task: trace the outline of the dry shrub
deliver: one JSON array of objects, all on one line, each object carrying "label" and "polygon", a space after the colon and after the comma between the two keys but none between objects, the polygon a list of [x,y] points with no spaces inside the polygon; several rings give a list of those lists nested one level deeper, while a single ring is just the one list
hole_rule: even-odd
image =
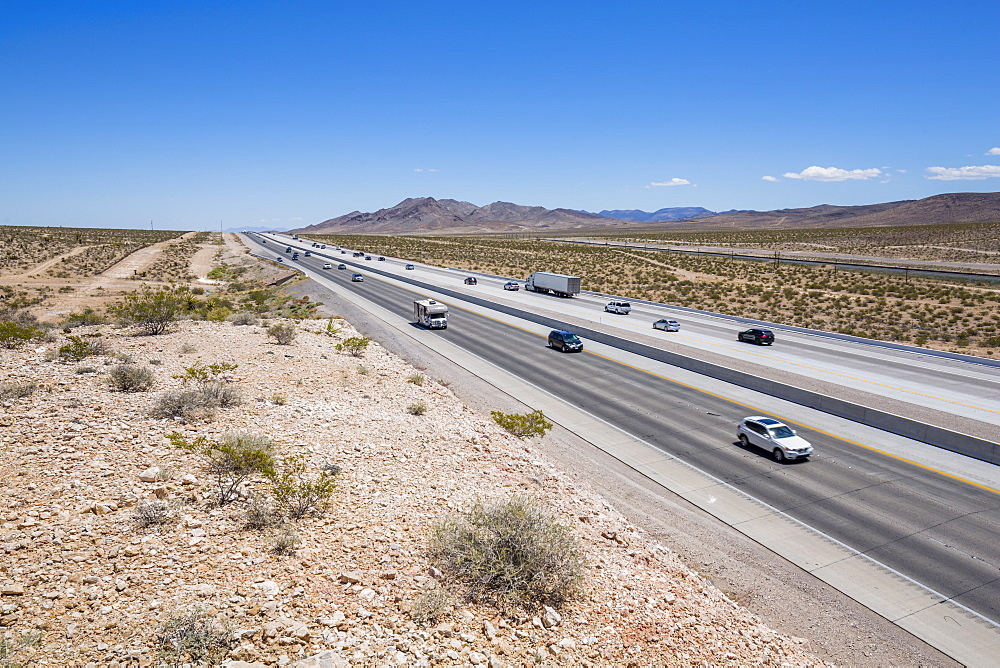
[{"label": "dry shrub", "polygon": [[556,522],[536,499],[525,496],[514,496],[500,501],[477,502],[469,512],[452,515],[438,523],[432,530],[429,549],[432,560],[455,582],[465,588],[468,599],[475,601],[489,601],[501,606],[544,603],[561,604],[571,599],[578,593],[582,583],[583,555],[578,541],[569,529]]},{"label": "dry shrub", "polygon": [[155,385],[155,375],[149,368],[130,364],[122,364],[112,368],[108,378],[108,383],[112,390],[131,393],[148,391]]}]

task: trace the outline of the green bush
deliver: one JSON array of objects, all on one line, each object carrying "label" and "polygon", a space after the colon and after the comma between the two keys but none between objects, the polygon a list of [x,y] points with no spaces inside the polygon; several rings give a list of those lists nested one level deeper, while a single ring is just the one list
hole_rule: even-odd
[{"label": "green bush", "polygon": [[295,339],[297,334],[297,330],[295,326],[291,324],[276,323],[272,325],[266,330],[266,334],[269,339],[273,339],[278,345],[290,345]]},{"label": "green bush", "polygon": [[107,345],[101,340],[86,341],[77,336],[67,336],[69,342],[65,344],[58,349],[58,358],[65,360],[76,361],[80,361],[88,357],[107,354],[108,350]]},{"label": "green bush", "polygon": [[125,296],[123,300],[108,307],[109,312],[125,323],[137,325],[146,335],[157,335],[165,333],[171,324],[179,319],[182,314],[197,304],[197,299],[192,295],[180,289],[167,289],[155,290],[145,287],[141,292]]},{"label": "green bush", "polygon": [[155,375],[149,368],[130,364],[123,364],[113,367],[108,378],[108,383],[112,390],[131,393],[149,391],[155,384]]},{"label": "green bush", "polygon": [[422,374],[416,373],[409,375],[408,381],[412,383],[419,386],[423,385],[425,381],[425,377]]},{"label": "green bush", "polygon": [[320,514],[331,496],[336,486],[334,473],[329,470],[322,470],[316,475],[308,475],[305,462],[296,457],[286,457],[280,471],[272,469],[264,473],[272,483],[272,493],[277,504],[293,518],[298,519],[310,514]]},{"label": "green bush", "polygon": [[188,661],[195,664],[207,663],[214,665],[222,659],[236,641],[236,637],[228,623],[219,621],[216,617],[200,610],[193,610],[188,612],[171,614],[163,624],[158,635],[158,658],[176,666]]},{"label": "green bush", "polygon": [[245,433],[226,434],[219,442],[211,441],[201,435],[190,442],[177,432],[172,432],[166,436],[173,445],[193,453],[200,457],[216,480],[216,501],[219,506],[225,505],[239,498],[239,487],[251,477],[258,474],[273,475],[274,460],[273,453],[273,444],[267,437]]},{"label": "green bush", "polygon": [[418,401],[411,404],[406,409],[409,414],[418,416],[426,413],[427,409],[426,403],[422,401]]},{"label": "green bush", "polygon": [[183,373],[171,376],[185,383],[192,381],[203,383],[207,383],[211,381],[217,381],[222,374],[237,369],[239,364],[224,362],[219,362],[205,365],[200,362],[198,362],[188,367],[183,367]]},{"label": "green bush", "polygon": [[526,414],[508,414],[498,411],[491,411],[491,415],[494,421],[508,432],[521,438],[537,436],[544,436],[554,425],[545,418],[542,410],[536,410]]},{"label": "green bush", "polygon": [[205,311],[204,316],[205,320],[213,322],[225,322],[233,313],[231,309],[225,306],[216,306]]},{"label": "green bush", "polygon": [[346,352],[356,357],[360,357],[368,347],[371,340],[366,337],[350,337],[339,343],[335,347],[338,352]]},{"label": "green bush", "polygon": [[104,324],[106,320],[105,316],[95,310],[91,307],[85,307],[81,312],[71,312],[66,318],[63,324],[67,327],[73,327]]},{"label": "green bush", "polygon": [[44,331],[34,326],[22,324],[14,321],[4,321],[0,323],[0,347],[8,349],[18,349],[32,340],[43,336]]},{"label": "green bush", "polygon": [[582,586],[583,555],[578,541],[569,529],[556,522],[534,498],[523,496],[515,496],[505,500],[476,503],[469,512],[455,514],[441,521],[433,528],[429,544],[430,557],[450,579],[465,588],[469,600],[491,602],[500,606],[563,603],[574,597]]}]

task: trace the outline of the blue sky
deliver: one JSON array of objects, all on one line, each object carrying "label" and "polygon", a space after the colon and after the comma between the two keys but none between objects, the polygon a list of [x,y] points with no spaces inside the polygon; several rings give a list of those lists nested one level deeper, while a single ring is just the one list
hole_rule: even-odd
[{"label": "blue sky", "polygon": [[943,192],[1000,192],[1000,4],[996,0],[960,2],[587,2],[329,2],[49,1],[9,0],[0,4],[0,224],[211,229],[260,225],[289,229],[357,210],[370,211],[418,196],[592,210],[700,206],[714,210],[779,208],[916,199]]}]

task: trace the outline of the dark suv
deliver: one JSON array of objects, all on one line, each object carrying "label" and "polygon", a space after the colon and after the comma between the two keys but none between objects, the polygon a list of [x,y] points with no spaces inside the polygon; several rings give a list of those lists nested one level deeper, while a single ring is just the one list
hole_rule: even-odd
[{"label": "dark suv", "polygon": [[560,350],[562,352],[579,352],[583,350],[583,343],[578,336],[569,331],[559,330],[553,330],[548,336],[548,346],[552,348]]},{"label": "dark suv", "polygon": [[751,342],[760,345],[772,345],[774,341],[774,334],[770,330],[753,328],[743,331],[738,334],[738,341],[743,342]]}]

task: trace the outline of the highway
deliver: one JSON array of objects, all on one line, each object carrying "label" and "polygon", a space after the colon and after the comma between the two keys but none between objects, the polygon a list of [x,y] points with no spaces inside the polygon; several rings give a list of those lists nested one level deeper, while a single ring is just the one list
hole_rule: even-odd
[{"label": "highway", "polygon": [[[799,433],[815,445],[816,454],[810,461],[779,465],[762,452],[740,448],[735,438],[735,423],[752,412],[747,405],[673,381],[653,371],[655,365],[630,366],[590,349],[581,354],[563,354],[547,349],[541,327],[512,325],[448,300],[452,305],[451,325],[436,335],[512,373],[705,472],[997,623],[1000,611],[1000,493],[875,451],[797,421]],[[339,258],[304,257],[297,263],[333,282],[337,290],[351,291],[409,322],[414,292],[363,270],[366,264],[382,269],[399,262],[355,259],[348,254]],[[891,381],[921,389],[915,363],[896,351],[850,349],[850,354],[804,336],[793,354],[777,346],[762,349],[744,344],[750,353],[807,361],[811,353],[831,364],[849,363],[884,368],[886,359],[901,359]],[[949,379],[948,398],[966,398],[979,410],[997,405],[962,393],[965,381],[996,389],[989,367],[951,369],[952,363],[934,371]],[[734,329],[684,316],[684,333],[713,332],[718,345],[736,348]],[[632,316],[599,316],[600,323],[614,317],[649,323],[656,311],[643,309]],[[517,299],[526,305],[554,298],[521,292]],[[574,309],[587,310],[593,299],[559,300]],[[349,271],[320,269],[324,261],[349,263]],[[282,255],[283,248],[269,241],[264,256]],[[349,282],[353,270],[366,274],[365,283]],[[454,282],[455,273],[420,269],[423,275],[447,275]],[[480,281],[479,289],[493,290],[489,281]]]},{"label": "highway", "polygon": [[[777,342],[771,347],[736,342],[736,333],[752,326],[742,319],[634,302],[632,314],[625,317],[603,312],[607,298],[585,293],[571,300],[521,290],[515,293],[504,291],[501,286],[507,280],[478,276],[478,286],[464,286],[461,281],[468,273],[417,264],[408,275],[475,295],[512,301],[528,309],[570,316],[600,325],[603,330],[630,338],[637,334],[661,340],[667,349],[702,351],[740,362],[752,363],[799,376],[803,382],[818,380],[984,423],[977,435],[995,439],[1000,433],[1000,415],[1000,360],[981,359],[979,363],[840,339],[773,326]],[[665,316],[682,322],[681,332],[662,332],[651,329],[652,322]],[[377,269],[402,272],[403,260],[388,257],[385,262],[378,262]],[[366,263],[347,256],[347,262],[354,261],[363,270]]]}]

